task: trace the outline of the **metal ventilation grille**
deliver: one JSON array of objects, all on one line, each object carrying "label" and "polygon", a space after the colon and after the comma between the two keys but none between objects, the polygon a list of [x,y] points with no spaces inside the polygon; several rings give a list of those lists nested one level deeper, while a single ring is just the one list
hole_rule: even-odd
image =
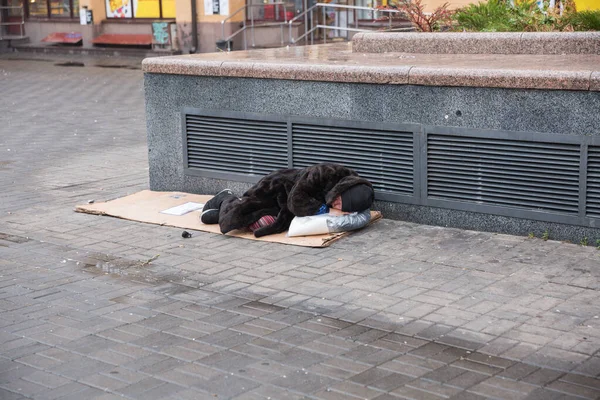
[{"label": "metal ventilation grille", "polygon": [[579,172],[579,145],[458,136],[437,135],[429,134],[427,146],[428,155],[427,170],[428,197],[489,205],[521,208],[555,213],[578,214]]},{"label": "metal ventilation grille", "polygon": [[187,168],[202,170],[259,175],[266,175],[274,170],[287,167],[287,122],[279,122],[192,115],[185,115],[185,132],[187,163]]},{"label": "metal ventilation grille", "polygon": [[600,147],[591,147],[590,145],[588,152],[587,179],[586,213],[587,217],[600,218]]},{"label": "metal ventilation grille", "polygon": [[375,190],[392,194],[413,195],[413,132],[407,132],[367,129],[352,127],[330,126],[292,123],[293,157],[293,167],[304,167],[322,162],[330,162],[342,164],[356,170],[360,175],[373,183]]}]

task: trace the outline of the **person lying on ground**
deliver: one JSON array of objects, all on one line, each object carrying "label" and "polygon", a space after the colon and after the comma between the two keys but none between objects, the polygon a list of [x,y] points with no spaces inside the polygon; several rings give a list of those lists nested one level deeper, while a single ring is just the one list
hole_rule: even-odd
[{"label": "person lying on ground", "polygon": [[256,237],[283,232],[287,230],[294,216],[305,216],[328,212],[330,208],[338,207],[343,212],[363,211],[371,206],[374,196],[372,185],[369,181],[359,176],[354,170],[338,164],[322,163],[302,169],[284,169],[275,171],[264,177],[241,197],[237,197],[228,189],[222,191],[204,205],[200,221],[206,224],[219,224],[222,234],[233,230],[250,227]]}]

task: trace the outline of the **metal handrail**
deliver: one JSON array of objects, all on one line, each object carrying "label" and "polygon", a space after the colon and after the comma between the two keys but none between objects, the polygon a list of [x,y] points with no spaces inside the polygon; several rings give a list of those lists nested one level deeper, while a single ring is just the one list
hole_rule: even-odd
[{"label": "metal handrail", "polygon": [[228,42],[229,41],[240,33],[243,33],[244,49],[247,50],[247,43],[246,30],[250,27],[252,38],[252,47],[256,47],[255,40],[255,32],[254,13],[250,12],[251,22],[249,27],[247,24],[247,18],[243,18],[243,26],[229,36],[225,38],[225,23],[231,19],[240,12],[252,7],[277,6],[275,13],[277,17],[279,10],[278,6],[283,6],[284,12],[284,22],[263,23],[261,26],[280,26],[281,30],[281,44],[284,45],[284,37],[283,28],[288,22],[287,20],[286,3],[282,2],[273,2],[275,3],[261,4],[248,4],[240,8],[221,21],[222,39],[223,41]]},{"label": "metal handrail", "polygon": [[[362,32],[368,32],[368,29],[358,29],[358,20],[355,20],[355,28],[339,27],[319,24],[313,27],[309,30],[308,27],[306,15],[310,12],[311,25],[314,20],[314,10],[321,7],[323,14],[323,20],[325,20],[325,11],[332,8],[336,9],[353,10],[363,10],[375,12],[388,13],[388,18],[389,22],[388,29],[392,30],[392,14],[401,13],[401,11],[392,9],[380,9],[369,7],[345,5],[325,3],[317,3],[298,15],[288,22],[289,26],[289,40],[290,44],[295,44],[304,39],[310,34],[311,36],[311,44],[314,43],[314,31],[318,29],[325,29],[341,31]],[[304,17],[306,28],[304,34],[295,39],[293,38],[292,31],[292,24],[302,17]],[[326,43],[326,35],[324,35],[324,43]]]},{"label": "metal handrail", "polygon": [[[2,21],[1,17],[3,13],[1,11],[0,14],[0,39],[3,39],[2,27],[7,26],[20,25],[20,37],[23,38],[24,36],[24,22],[25,24],[24,9],[22,5],[20,6],[0,6],[0,11],[4,9],[20,9],[21,22],[6,22]],[[9,35],[5,36],[9,38]]]}]

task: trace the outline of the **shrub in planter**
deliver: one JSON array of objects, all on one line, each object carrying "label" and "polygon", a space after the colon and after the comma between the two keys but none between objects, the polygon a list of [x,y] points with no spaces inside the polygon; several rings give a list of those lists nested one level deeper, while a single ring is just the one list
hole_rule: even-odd
[{"label": "shrub in planter", "polygon": [[596,31],[600,30],[600,10],[593,11],[585,11],[569,13],[564,16],[561,20],[561,24],[564,30],[570,28],[575,31]]},{"label": "shrub in planter", "polygon": [[526,0],[518,1],[512,6],[508,1],[498,0],[491,0],[476,4],[472,4],[459,10],[454,14],[453,18],[456,24],[455,29],[461,31],[500,32],[543,31],[551,31],[556,29],[557,17],[553,12],[543,12],[538,6],[535,0]]},{"label": "shrub in planter", "polygon": [[549,8],[547,2],[541,10],[535,0],[515,0],[513,5],[507,0],[490,0],[486,2],[481,2],[459,9],[453,16],[455,30],[462,31],[497,32],[523,32],[531,31],[535,32],[552,31],[581,31],[600,30],[600,10],[576,12],[573,0],[566,0],[562,1],[564,14],[562,15],[558,5],[554,8]]},{"label": "shrub in planter", "polygon": [[422,4],[422,0],[413,0],[411,1],[404,1],[397,4],[397,9],[402,12],[418,31],[425,32],[430,32],[442,30],[451,25],[453,12],[448,9],[450,3],[445,3],[438,7],[431,13],[425,13],[425,4]]},{"label": "shrub in planter", "polygon": [[490,0],[486,2],[480,2],[476,4],[471,4],[459,10],[454,14],[453,19],[457,23],[456,30],[477,31],[509,31],[513,29],[510,23],[510,10],[505,3],[498,0]]}]

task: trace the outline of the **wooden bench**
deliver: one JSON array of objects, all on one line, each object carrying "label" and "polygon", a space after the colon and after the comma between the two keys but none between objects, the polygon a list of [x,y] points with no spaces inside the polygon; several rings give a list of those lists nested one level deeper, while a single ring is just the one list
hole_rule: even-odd
[{"label": "wooden bench", "polygon": [[95,45],[108,45],[131,46],[152,46],[152,34],[102,34],[91,41]]},{"label": "wooden bench", "polygon": [[78,44],[82,43],[83,38],[81,32],[55,32],[45,37],[42,42],[52,43],[71,44]]}]

